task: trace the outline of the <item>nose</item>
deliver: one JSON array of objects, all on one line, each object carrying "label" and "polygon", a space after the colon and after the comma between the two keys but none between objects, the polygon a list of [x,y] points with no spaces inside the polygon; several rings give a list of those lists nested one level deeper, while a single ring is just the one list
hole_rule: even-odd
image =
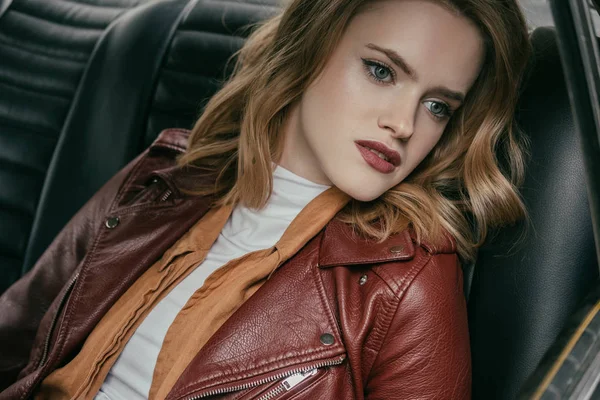
[{"label": "nose", "polygon": [[405,101],[404,105],[392,107],[381,113],[378,119],[378,126],[382,129],[388,130],[392,137],[406,141],[413,135],[414,131],[416,109],[406,102]]}]

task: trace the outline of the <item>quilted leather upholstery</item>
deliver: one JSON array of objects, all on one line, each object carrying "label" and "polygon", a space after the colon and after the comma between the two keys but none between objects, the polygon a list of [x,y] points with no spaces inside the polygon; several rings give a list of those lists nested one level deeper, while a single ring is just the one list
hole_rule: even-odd
[{"label": "quilted leather upholstery", "polygon": [[52,156],[83,72],[94,48],[106,27],[124,11],[139,4],[140,0],[81,1],[15,0],[11,3],[4,1],[0,6],[0,186],[0,292],[21,275],[21,269],[33,222],[37,213],[38,203]]},{"label": "quilted leather upholstery", "polygon": [[144,140],[144,147],[148,146],[157,136],[161,130],[172,127],[191,128],[207,101],[219,88],[233,66],[234,60],[226,64],[231,55],[241,47],[250,30],[249,26],[266,18],[279,9],[278,0],[259,0],[239,2],[212,0],[206,0],[198,3],[178,28],[175,34],[167,57],[158,79],[152,105],[149,114]]}]

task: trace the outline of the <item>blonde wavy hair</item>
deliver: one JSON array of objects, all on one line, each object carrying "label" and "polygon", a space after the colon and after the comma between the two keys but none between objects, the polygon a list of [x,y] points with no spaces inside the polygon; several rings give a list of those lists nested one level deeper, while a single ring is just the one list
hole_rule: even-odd
[{"label": "blonde wavy hair", "polygon": [[[517,189],[524,176],[526,142],[515,123],[514,111],[531,49],[525,19],[515,0],[427,0],[436,1],[472,21],[478,28],[485,42],[486,54],[481,72],[460,108],[453,114],[440,141],[422,162],[404,181],[369,203],[352,200],[336,217],[352,225],[358,233],[382,241],[390,235],[411,226],[419,242],[424,239],[435,245],[443,239],[444,229],[454,237],[460,257],[467,262],[473,260],[477,248],[483,243],[490,228],[513,223],[528,215]],[[292,0],[284,10],[255,29],[238,53],[233,74],[207,104],[203,113],[193,128],[187,151],[179,158],[179,165],[213,178],[199,180],[196,186],[185,190],[198,195],[215,195],[215,204],[241,204],[258,210],[265,205],[272,191],[272,166],[281,156],[283,139],[282,128],[290,107],[321,72],[351,19],[373,0]]]}]

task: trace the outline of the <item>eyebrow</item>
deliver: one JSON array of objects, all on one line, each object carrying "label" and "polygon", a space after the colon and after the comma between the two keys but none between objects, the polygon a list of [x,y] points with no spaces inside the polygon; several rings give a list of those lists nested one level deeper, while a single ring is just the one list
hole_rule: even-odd
[{"label": "eyebrow", "polygon": [[464,102],[465,95],[463,93],[459,92],[453,91],[443,86],[438,86],[433,88],[429,91],[433,92],[440,93],[439,94],[448,98],[456,101],[462,103]]},{"label": "eyebrow", "polygon": [[380,47],[372,43],[369,43],[365,46],[367,47],[385,54],[388,58],[414,80],[419,80],[416,72],[398,53],[393,50]]},{"label": "eyebrow", "polygon": [[[368,43],[366,47],[380,52],[386,55],[390,60],[407,74],[411,79],[416,81],[418,80],[418,76],[415,70],[394,50],[383,48],[372,43]],[[465,96],[463,93],[454,91],[444,86],[437,86],[430,91],[432,92],[436,92],[448,98],[463,103]]]}]

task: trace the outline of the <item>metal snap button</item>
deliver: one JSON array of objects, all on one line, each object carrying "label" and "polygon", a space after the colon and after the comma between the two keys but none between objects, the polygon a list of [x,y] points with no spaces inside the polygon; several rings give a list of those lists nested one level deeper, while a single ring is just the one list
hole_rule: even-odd
[{"label": "metal snap button", "polygon": [[334,337],[333,335],[329,333],[325,333],[320,336],[320,340],[322,344],[327,345],[332,345],[335,341]]},{"label": "metal snap button", "polygon": [[364,275],[362,275],[359,280],[359,285],[364,285],[367,281],[368,278],[366,274]]},{"label": "metal snap button", "polygon": [[106,220],[105,225],[107,228],[112,229],[116,227],[119,223],[120,221],[119,217],[111,217]]},{"label": "metal snap button", "polygon": [[399,253],[403,252],[404,248],[404,246],[400,245],[396,246],[394,246],[389,249],[390,252],[393,253]]}]

